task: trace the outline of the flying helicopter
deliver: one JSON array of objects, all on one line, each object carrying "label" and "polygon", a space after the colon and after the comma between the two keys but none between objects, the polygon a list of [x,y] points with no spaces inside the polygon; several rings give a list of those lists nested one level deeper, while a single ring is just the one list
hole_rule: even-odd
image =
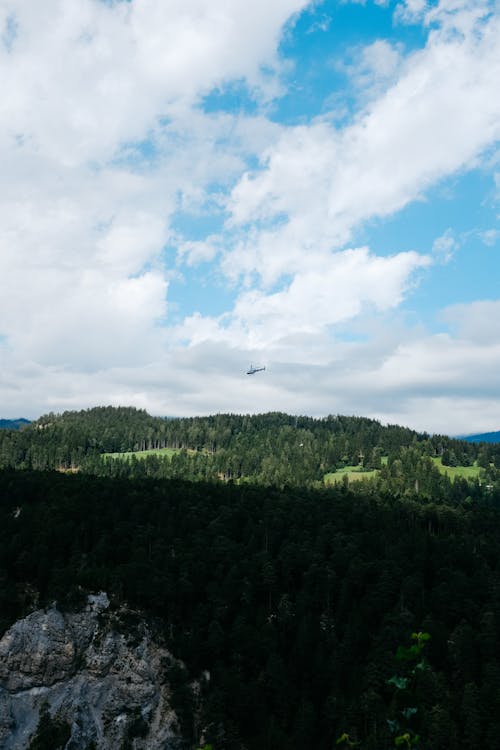
[{"label": "flying helicopter", "polygon": [[266,369],[265,366],[261,367],[255,366],[251,364],[249,369],[246,372],[247,375],[252,375],[258,372],[264,371]]}]

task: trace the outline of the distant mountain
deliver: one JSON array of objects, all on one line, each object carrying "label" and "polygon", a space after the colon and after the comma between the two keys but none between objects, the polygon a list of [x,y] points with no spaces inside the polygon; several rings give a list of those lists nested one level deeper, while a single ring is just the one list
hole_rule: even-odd
[{"label": "distant mountain", "polygon": [[24,426],[30,424],[30,420],[22,418],[18,419],[12,419],[14,420],[6,419],[0,419],[0,429],[10,429],[17,430]]},{"label": "distant mountain", "polygon": [[460,438],[468,442],[475,443],[485,442],[488,443],[500,443],[500,431],[498,431],[485,433],[466,436]]}]

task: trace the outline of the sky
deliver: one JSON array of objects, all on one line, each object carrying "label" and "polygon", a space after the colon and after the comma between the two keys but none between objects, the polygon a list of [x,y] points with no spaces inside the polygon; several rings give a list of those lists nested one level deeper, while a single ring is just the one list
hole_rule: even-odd
[{"label": "sky", "polygon": [[[500,18],[498,4],[487,0],[315,0],[44,0],[0,0],[0,416],[35,418],[42,414],[109,404],[135,406],[163,416],[279,411],[316,416],[354,414],[452,435],[500,429]],[[244,374],[252,363],[267,369],[252,376]]]}]

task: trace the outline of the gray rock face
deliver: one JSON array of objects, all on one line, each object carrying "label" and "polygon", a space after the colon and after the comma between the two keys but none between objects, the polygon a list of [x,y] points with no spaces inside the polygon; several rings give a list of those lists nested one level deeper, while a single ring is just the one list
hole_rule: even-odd
[{"label": "gray rock face", "polygon": [[[38,726],[41,707],[45,704],[54,718],[68,723],[71,727],[71,737],[66,746],[67,750],[86,750],[94,743],[97,750],[118,750],[128,740],[132,749],[173,750],[179,746],[179,732],[175,714],[169,702],[168,668],[176,661],[166,649],[155,642],[147,625],[142,621],[126,627],[117,615],[110,612],[107,595],[90,596],[86,610],[75,614],[63,614],[56,608],[36,611],[13,625],[0,642],[0,749],[5,750],[26,750]],[[122,619],[130,614],[122,610]]]}]

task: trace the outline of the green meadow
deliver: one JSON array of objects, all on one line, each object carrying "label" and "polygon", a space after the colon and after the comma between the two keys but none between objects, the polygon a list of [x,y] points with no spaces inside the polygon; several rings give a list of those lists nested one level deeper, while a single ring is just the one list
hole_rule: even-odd
[{"label": "green meadow", "polygon": [[103,458],[112,458],[116,459],[129,460],[134,457],[141,460],[153,455],[161,457],[166,457],[171,458],[175,453],[179,453],[180,449],[163,448],[159,449],[151,449],[139,451],[108,453],[103,454]]},{"label": "green meadow", "polygon": [[[379,470],[365,470],[358,465],[347,465],[334,472],[330,472],[324,475],[324,485],[331,485],[343,482],[345,477],[347,477],[348,482],[354,482],[373,479],[379,474]],[[138,451],[107,453],[102,454],[105,460],[109,458],[129,461],[134,457],[138,460],[143,460],[149,456],[154,456],[171,458],[174,454],[179,453],[181,449],[163,448]],[[468,480],[473,480],[479,478],[480,467],[475,464],[472,466],[460,466],[452,467],[443,465],[441,457],[434,457],[432,460],[438,469],[452,480],[456,478],[464,478]],[[382,457],[382,464],[387,464],[387,456]],[[197,452],[191,449],[187,449],[188,453],[193,454]]]},{"label": "green meadow", "polygon": [[358,466],[346,466],[334,472],[328,473],[324,476],[324,484],[334,484],[343,482],[345,476],[350,481],[358,481],[367,479],[371,479],[377,476],[380,470],[364,470]]},{"label": "green meadow", "polygon": [[[347,475],[349,482],[376,478],[380,470],[372,470],[364,471],[362,467],[358,466],[346,466],[334,472],[325,474],[324,479],[324,484],[334,484],[341,483]],[[458,466],[454,467],[442,465],[442,457],[434,457],[432,459],[437,468],[451,479],[460,478],[464,478],[468,480],[473,480],[479,478],[481,468],[475,464],[471,466]],[[387,464],[387,457],[382,457],[382,464]]]},{"label": "green meadow", "polygon": [[436,457],[432,459],[441,472],[453,479],[460,477],[470,480],[478,478],[481,468],[476,464],[469,466],[457,466],[455,467],[443,465],[441,457]]}]

